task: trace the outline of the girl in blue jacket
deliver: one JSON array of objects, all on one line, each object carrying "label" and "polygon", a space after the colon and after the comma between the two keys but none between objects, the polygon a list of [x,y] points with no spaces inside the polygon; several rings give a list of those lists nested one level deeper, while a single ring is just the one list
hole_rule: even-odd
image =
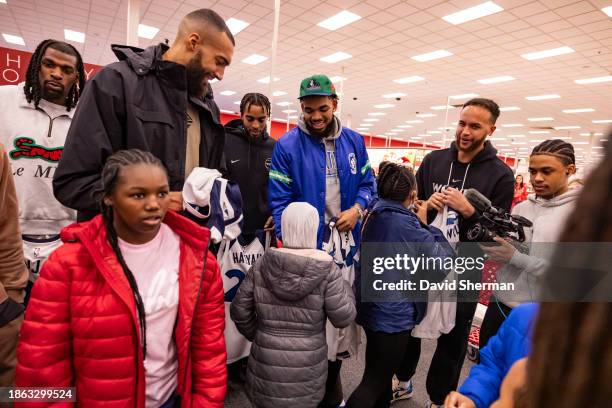
[{"label": "girl in blue jacket", "polygon": [[440,231],[423,223],[427,214],[420,210],[418,216],[414,210],[416,195],[416,179],[411,170],[390,162],[383,162],[380,166],[377,180],[380,199],[373,205],[364,224],[362,235],[361,257],[362,265],[356,266],[355,286],[358,313],[357,322],[364,327],[367,339],[365,369],[361,382],[347,403],[346,407],[388,407],[392,398],[391,382],[393,375],[399,368],[411,338],[411,331],[424,317],[426,310],[425,298],[422,303],[406,292],[392,291],[381,291],[375,300],[370,296],[362,301],[362,295],[371,290],[373,279],[381,279],[387,282],[405,280],[416,281],[409,270],[386,271],[381,274],[365,268],[367,262],[367,251],[376,251],[378,256],[381,252],[371,247],[376,246],[389,255],[391,248],[400,255],[433,257],[452,256],[452,250],[443,237]]}]

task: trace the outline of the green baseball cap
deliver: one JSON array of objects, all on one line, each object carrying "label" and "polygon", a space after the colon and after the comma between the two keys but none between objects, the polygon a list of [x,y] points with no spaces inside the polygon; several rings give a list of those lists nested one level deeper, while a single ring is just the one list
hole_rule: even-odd
[{"label": "green baseball cap", "polygon": [[335,87],[329,78],[325,75],[320,74],[308,77],[303,80],[300,85],[300,95],[298,99],[301,99],[308,96],[337,96]]}]

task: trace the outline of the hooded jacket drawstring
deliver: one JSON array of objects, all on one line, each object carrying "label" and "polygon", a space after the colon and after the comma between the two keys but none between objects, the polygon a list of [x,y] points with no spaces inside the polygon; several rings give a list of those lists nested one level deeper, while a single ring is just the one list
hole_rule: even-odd
[{"label": "hooded jacket drawstring", "polygon": [[[467,177],[468,172],[471,164],[471,161],[467,166],[462,183],[460,191],[463,191]],[[447,182],[447,186],[450,184],[453,166],[454,162],[451,162],[449,174]]]}]

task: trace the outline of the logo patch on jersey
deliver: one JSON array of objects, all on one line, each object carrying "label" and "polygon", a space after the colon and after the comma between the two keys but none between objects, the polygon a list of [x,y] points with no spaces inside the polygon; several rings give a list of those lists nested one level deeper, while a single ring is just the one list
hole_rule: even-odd
[{"label": "logo patch on jersey", "polygon": [[15,150],[10,151],[9,156],[15,160],[22,158],[33,159],[39,158],[49,162],[56,163],[59,161],[63,152],[63,147],[55,148],[49,148],[37,145],[34,139],[23,137],[17,137],[14,141]]},{"label": "logo patch on jersey", "polygon": [[348,156],[349,163],[350,165],[350,169],[352,174],[357,174],[357,162],[356,157],[354,153],[349,153]]}]

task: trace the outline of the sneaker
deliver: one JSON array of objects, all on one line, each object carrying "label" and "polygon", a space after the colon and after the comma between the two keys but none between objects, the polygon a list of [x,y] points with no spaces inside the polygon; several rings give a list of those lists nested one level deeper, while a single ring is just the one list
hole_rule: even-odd
[{"label": "sneaker", "polygon": [[407,399],[411,398],[413,395],[413,386],[412,381],[408,381],[408,386],[405,388],[400,386],[399,380],[394,386],[392,391],[393,391],[392,403],[396,401]]}]

